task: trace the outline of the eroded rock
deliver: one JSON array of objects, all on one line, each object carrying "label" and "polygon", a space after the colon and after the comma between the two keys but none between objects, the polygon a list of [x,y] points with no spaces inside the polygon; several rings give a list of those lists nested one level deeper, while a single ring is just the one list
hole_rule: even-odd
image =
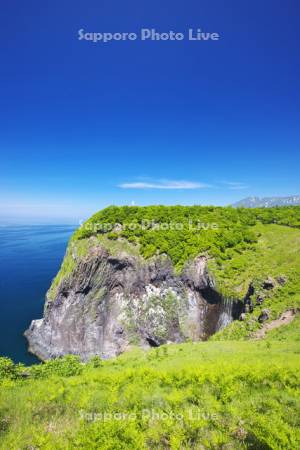
[{"label": "eroded rock", "polygon": [[267,279],[263,281],[262,286],[262,288],[266,290],[270,290],[274,288],[276,286],[276,282],[272,277],[268,277]]},{"label": "eroded rock", "polygon": [[278,276],[276,279],[276,280],[279,284],[280,285],[282,286],[286,284],[287,280],[287,277],[285,276]]},{"label": "eroded rock", "polygon": [[203,340],[232,321],[236,313],[231,299],[224,299],[215,290],[213,281],[208,273],[206,257],[202,256],[189,263],[181,276],[175,275],[171,261],[168,257],[157,257],[145,262],[140,257],[122,252],[113,256],[98,243],[93,246],[86,257],[76,260],[76,266],[69,276],[63,278],[55,291],[54,299],[47,296],[44,319],[34,320],[25,334],[29,343],[29,350],[43,360],[69,354],[78,354],[83,361],[97,355],[104,359],[113,357],[129,349],[132,344],[143,347],[156,346],[169,342],[182,342],[186,340]]},{"label": "eroded rock", "polygon": [[256,298],[256,303],[257,305],[261,305],[264,301],[265,300],[265,296],[263,294],[259,294]]},{"label": "eroded rock", "polygon": [[267,309],[263,309],[261,313],[258,318],[258,320],[261,324],[262,323],[266,321],[270,318],[270,311]]}]

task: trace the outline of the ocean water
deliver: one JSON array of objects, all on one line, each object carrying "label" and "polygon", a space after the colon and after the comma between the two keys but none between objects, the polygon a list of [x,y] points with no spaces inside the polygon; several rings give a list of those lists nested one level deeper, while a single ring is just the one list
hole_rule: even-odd
[{"label": "ocean water", "polygon": [[8,356],[16,362],[22,362],[26,364],[31,364],[37,362],[36,358],[27,352],[27,341],[22,335],[28,327],[32,319],[42,318],[45,295],[62,262],[68,241],[75,228],[74,226],[52,225],[35,226],[0,226],[0,356]]}]

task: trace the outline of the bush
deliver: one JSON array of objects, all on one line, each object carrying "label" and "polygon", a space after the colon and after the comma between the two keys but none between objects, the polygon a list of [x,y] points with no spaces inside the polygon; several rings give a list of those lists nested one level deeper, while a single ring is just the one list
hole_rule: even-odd
[{"label": "bush", "polygon": [[98,368],[102,366],[103,366],[103,361],[99,356],[96,356],[92,357],[89,361],[87,365],[93,368]]},{"label": "bush", "polygon": [[[206,252],[221,259],[231,259],[235,251],[239,252],[252,246],[257,242],[257,235],[252,228],[258,223],[270,224],[275,223],[293,227],[300,227],[300,207],[260,208],[251,209],[226,207],[184,206],[160,206],[134,207],[120,207],[112,206],[100,211],[93,216],[81,227],[74,234],[72,240],[80,240],[99,233],[109,239],[116,240],[123,238],[140,245],[140,252],[146,259],[160,253],[168,254],[177,268],[181,269],[186,261],[202,252]],[[121,224],[119,232],[111,231],[111,228],[105,229],[104,224],[110,224],[113,229],[115,224]]]},{"label": "bush", "polygon": [[6,357],[0,357],[0,381],[6,379],[17,379],[21,377],[22,372],[24,368],[24,366],[20,364],[14,364],[12,360]]},{"label": "bush", "polygon": [[47,377],[51,375],[56,375],[66,377],[74,376],[75,375],[79,375],[82,371],[83,366],[81,362],[79,357],[74,355],[68,355],[61,358],[57,358],[52,360],[47,361],[38,365],[32,366],[30,370],[31,374],[34,378],[40,378]]}]

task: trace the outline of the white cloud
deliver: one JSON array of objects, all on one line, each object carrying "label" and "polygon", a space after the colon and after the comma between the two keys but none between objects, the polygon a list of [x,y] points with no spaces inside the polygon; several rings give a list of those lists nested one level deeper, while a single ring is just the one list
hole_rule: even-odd
[{"label": "white cloud", "polygon": [[200,189],[210,187],[210,186],[204,183],[188,181],[184,180],[153,180],[145,182],[133,182],[123,183],[117,186],[123,189],[167,189],[171,190],[178,189]]}]

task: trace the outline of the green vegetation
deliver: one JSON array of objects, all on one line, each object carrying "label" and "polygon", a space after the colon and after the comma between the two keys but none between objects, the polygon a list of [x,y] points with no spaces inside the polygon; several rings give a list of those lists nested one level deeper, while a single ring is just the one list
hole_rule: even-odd
[{"label": "green vegetation", "polygon": [[72,253],[72,245],[68,245],[67,251],[65,255],[60,269],[53,281],[50,288],[47,293],[48,300],[49,299],[54,299],[56,295],[57,291],[58,288],[61,282],[65,279],[72,273],[76,266],[76,260]]},{"label": "green vegetation", "polygon": [[[299,424],[300,420],[300,320],[299,315],[288,325],[272,330],[260,341],[248,340],[261,325],[257,319],[264,308],[268,308],[270,320],[277,318],[288,309],[300,310],[300,207],[258,209],[169,206],[141,207],[111,207],[97,213],[73,235],[60,271],[48,292],[48,298],[54,298],[58,285],[71,274],[80,260],[86,257],[95,245],[102,245],[112,254],[123,252],[145,259],[158,254],[170,256],[177,270],[181,270],[186,261],[200,254],[209,255],[209,269],[216,279],[218,290],[226,296],[243,299],[251,284],[253,288],[250,297],[255,309],[245,315],[245,321],[236,321],[215,335],[207,342],[166,345],[147,352],[135,348],[114,360],[102,361],[96,357],[83,365],[75,355],[29,367],[15,364],[7,358],[0,358],[0,449],[125,449],[296,449],[300,448]],[[172,296],[167,296],[165,311],[169,321],[173,321],[173,308],[177,307]],[[270,289],[263,289],[263,282],[271,276],[275,285]],[[264,298],[260,305],[256,301],[258,297]]]},{"label": "green vegetation", "polygon": [[[300,440],[297,424],[300,418],[299,405],[299,340],[299,317],[287,326],[271,331],[262,342],[238,341],[247,339],[261,326],[257,319],[263,308],[268,308],[272,320],[289,308],[300,308],[300,208],[244,209],[204,207],[158,207],[141,208],[129,207],[111,207],[99,212],[73,235],[61,268],[48,293],[48,298],[53,298],[60,283],[72,273],[79,261],[87,256],[91,248],[97,245],[103,246],[112,254],[124,252],[146,259],[158,254],[166,254],[171,257],[176,269],[180,272],[186,261],[200,254],[210,255],[209,268],[217,282],[218,289],[225,295],[243,299],[251,283],[255,288],[251,298],[254,303],[254,312],[246,314],[246,321],[236,321],[204,343],[164,346],[146,353],[141,350],[135,350],[112,361],[101,361],[96,357],[84,366],[74,355],[28,368],[16,365],[6,358],[0,358],[0,435],[2,448],[33,448],[50,449],[79,448],[128,449],[155,448],[159,449],[204,448],[247,448],[260,449],[299,448]],[[262,305],[255,305],[255,297],[261,293],[261,284],[269,276],[275,278],[284,277],[287,282],[267,292]]]},{"label": "green vegetation", "polygon": [[[60,282],[71,274],[76,265],[77,260],[87,255],[89,249],[98,243],[105,247],[112,254],[123,252],[146,258],[160,254],[167,254],[172,260],[177,271],[181,270],[186,261],[202,253],[209,254],[222,269],[223,262],[233,260],[236,270],[241,262],[238,257],[247,250],[256,251],[256,244],[259,236],[264,231],[259,224],[279,224],[300,229],[300,207],[246,209],[242,208],[223,207],[179,206],[119,207],[111,206],[95,214],[76,231],[72,237],[60,271],[57,275],[48,294],[49,298],[53,297]],[[88,239],[92,237],[96,240]]]},{"label": "green vegetation", "polygon": [[300,315],[297,315],[293,322],[285,326],[280,327],[273,330],[269,331],[267,336],[267,340],[288,341],[300,341]]},{"label": "green vegetation", "polygon": [[63,264],[48,293],[48,299],[54,298],[59,283],[72,273],[79,259],[87,255],[91,247],[102,244],[112,255],[124,252],[145,259],[158,254],[167,254],[172,260],[178,273],[187,261],[201,253],[209,256],[209,268],[217,283],[217,289],[225,296],[237,299],[243,299],[251,282],[258,285],[269,276],[275,277],[285,276],[288,281],[284,287],[279,286],[267,295],[262,306],[255,306],[255,292],[252,299],[255,307],[253,314],[248,314],[245,322],[235,322],[212,339],[242,339],[247,338],[260,327],[257,319],[263,308],[269,308],[271,318],[276,318],[286,309],[300,307],[300,212],[300,207],[262,208],[257,209],[186,206],[151,206],[147,207],[109,207],[97,213],[75,232],[70,242]]},{"label": "green vegetation", "polygon": [[[242,322],[236,321],[212,337],[213,340],[228,339],[246,339],[261,326],[257,320],[263,309],[268,309],[270,314],[270,320],[276,319],[285,311],[289,309],[300,309],[300,231],[286,226],[257,224],[253,229],[259,237],[255,248],[246,250],[241,254],[237,254],[219,266],[213,259],[210,263],[210,268],[216,279],[219,290],[226,294],[240,299],[244,297],[251,282],[255,289],[251,299],[254,306],[254,312],[246,314],[246,320]],[[278,282],[274,289],[263,292],[264,302],[260,305],[256,305],[256,299],[262,292],[260,287],[264,280],[270,276],[275,280],[279,277],[284,277],[287,281],[282,287]]]},{"label": "green vegetation", "polygon": [[300,308],[300,207],[266,208],[257,209],[208,207],[160,206],[149,207],[110,207],[97,213],[75,232],[71,240],[60,271],[54,280],[48,294],[49,299],[55,298],[56,291],[61,281],[71,274],[79,260],[87,255],[91,247],[102,245],[112,254],[123,252],[139,257],[147,258],[159,254],[168,254],[172,259],[178,272],[188,259],[204,253],[210,256],[209,268],[217,283],[217,289],[225,296],[238,299],[243,299],[251,283],[258,286],[269,276],[274,277],[285,276],[288,282],[267,293],[262,305],[256,305],[256,297],[259,293],[257,288],[251,298],[254,305],[254,312],[246,314],[246,321],[236,321],[210,339],[247,339],[261,326],[257,320],[263,308],[270,310],[270,319],[276,319],[286,310],[292,308]]},{"label": "green vegetation", "polygon": [[95,214],[74,233],[73,241],[84,239],[94,235],[103,235],[112,241],[124,238],[130,242],[139,246],[139,251],[143,257],[148,258],[157,254],[165,253],[170,256],[176,268],[180,270],[188,259],[195,257],[200,253],[207,253],[221,263],[246,250],[254,247],[257,240],[257,234],[253,228],[257,224],[279,224],[291,227],[300,228],[300,207],[270,208],[249,209],[228,207],[176,206],[121,207],[111,206]]},{"label": "green vegetation", "polygon": [[275,340],[275,335],[263,341],[233,342],[202,342],[195,344],[168,345],[146,352],[137,349],[125,354],[114,360],[101,361],[97,358],[83,366],[74,355],[22,370],[19,365],[14,372],[7,368],[7,360],[0,359],[0,449],[6,449],[125,449],[154,449],[299,449],[300,443],[299,423],[300,417],[300,372],[299,319],[295,319],[285,330],[279,330],[281,340]]},{"label": "green vegetation", "polygon": [[242,252],[235,252],[231,258],[218,264],[215,260],[210,260],[210,268],[214,275],[223,292],[236,297],[242,298],[247,292],[250,282],[258,278],[264,279],[269,276],[273,277],[291,274],[298,270],[300,263],[300,230],[284,226],[274,225],[263,225],[259,223],[251,228],[257,237],[257,242],[254,247],[246,249]]},{"label": "green vegetation", "polygon": [[[167,254],[173,261],[175,269],[179,272],[188,260],[200,254],[206,254],[213,258],[211,269],[220,281],[220,287],[230,295],[243,294],[252,275],[251,270],[252,263],[247,265],[248,257],[257,262],[256,254],[258,250],[260,258],[264,253],[264,244],[269,251],[271,244],[283,236],[285,243],[281,246],[286,254],[286,249],[296,238],[299,243],[300,213],[300,207],[262,208],[252,209],[227,207],[175,206],[121,207],[111,206],[95,214],[76,231],[70,241],[68,249],[61,268],[53,282],[48,294],[48,299],[53,299],[60,283],[72,273],[79,259],[86,256],[90,248],[98,244],[103,246],[112,254],[123,252],[147,259],[158,254]],[[267,228],[263,226],[273,224],[274,239],[270,232],[264,237]],[[241,284],[241,289],[233,293],[230,289],[232,283]],[[273,254],[280,258],[281,252],[274,248]],[[249,272],[247,277],[243,277],[245,268]],[[281,232],[277,225],[285,225]],[[267,267],[269,261],[265,261]]]}]

